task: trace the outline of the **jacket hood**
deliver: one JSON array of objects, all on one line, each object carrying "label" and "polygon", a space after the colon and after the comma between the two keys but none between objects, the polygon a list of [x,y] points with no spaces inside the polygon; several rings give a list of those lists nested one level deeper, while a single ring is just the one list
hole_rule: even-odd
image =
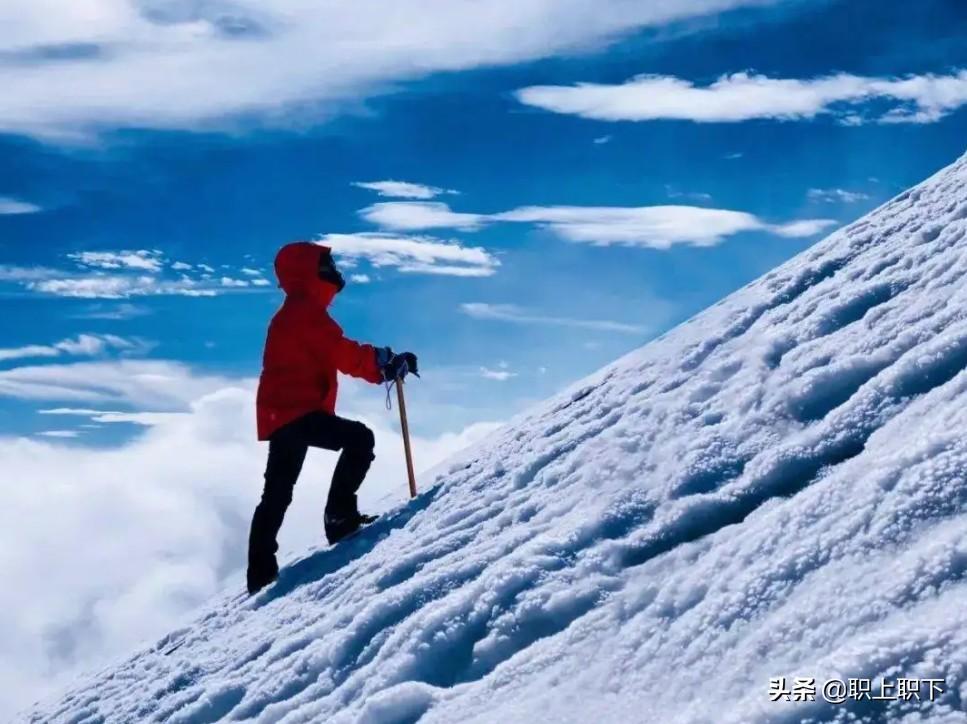
[{"label": "jacket hood", "polygon": [[327,247],[310,242],[300,241],[282,246],[275,259],[275,270],[279,285],[289,297],[309,297],[326,306],[331,302],[337,291],[335,285],[320,279],[318,273],[320,257],[330,251]]}]

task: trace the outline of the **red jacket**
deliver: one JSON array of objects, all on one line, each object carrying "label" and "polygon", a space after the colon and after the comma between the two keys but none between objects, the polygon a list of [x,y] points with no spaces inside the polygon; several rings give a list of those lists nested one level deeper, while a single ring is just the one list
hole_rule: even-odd
[{"label": "red jacket", "polygon": [[308,242],[296,242],[283,247],[276,257],[275,268],[280,287],[286,292],[286,299],[269,324],[256,402],[258,438],[265,441],[280,427],[310,412],[320,410],[334,415],[337,392],[337,371],[378,383],[382,380],[373,346],[356,342],[345,337],[341,328],[329,315],[327,309],[337,291],[336,286],[318,277],[319,257],[327,248]]}]

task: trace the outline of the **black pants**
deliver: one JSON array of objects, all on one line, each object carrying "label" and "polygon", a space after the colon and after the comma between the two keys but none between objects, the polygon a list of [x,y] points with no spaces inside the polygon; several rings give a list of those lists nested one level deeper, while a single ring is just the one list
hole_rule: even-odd
[{"label": "black pants", "polygon": [[325,511],[340,517],[358,512],[356,494],[374,458],[374,436],[371,430],[361,422],[348,420],[319,411],[310,413],[280,428],[270,438],[263,494],[253,516],[249,540],[249,564],[263,564],[273,559],[278,547],[276,539],[287,509],[292,500],[293,488],[301,471],[309,446],[341,452],[334,471]]}]

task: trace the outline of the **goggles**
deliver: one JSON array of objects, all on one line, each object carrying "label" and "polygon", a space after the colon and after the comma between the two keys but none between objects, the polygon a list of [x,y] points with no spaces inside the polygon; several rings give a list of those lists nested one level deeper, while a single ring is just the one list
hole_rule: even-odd
[{"label": "goggles", "polygon": [[331,283],[337,287],[337,291],[341,291],[345,286],[345,280],[336,267],[333,259],[330,253],[324,252],[319,256],[318,277],[322,280]]}]

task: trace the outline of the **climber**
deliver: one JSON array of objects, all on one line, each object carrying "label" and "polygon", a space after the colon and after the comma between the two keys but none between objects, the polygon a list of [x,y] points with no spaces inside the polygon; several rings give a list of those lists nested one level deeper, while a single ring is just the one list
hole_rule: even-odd
[{"label": "climber", "polygon": [[269,324],[256,400],[258,439],[270,442],[262,496],[252,518],[249,540],[247,584],[251,594],[277,579],[276,539],[309,446],[341,452],[334,470],[324,514],[324,530],[329,543],[335,543],[375,519],[358,511],[356,494],[374,458],[374,434],[364,423],[336,416],[337,371],[377,384],[392,381],[417,371],[417,359],[412,353],[394,354],[389,347],[378,348],[350,340],[328,313],[328,305],[346,285],[327,247],[308,242],[286,244],[275,258],[275,272],[286,297]]}]

